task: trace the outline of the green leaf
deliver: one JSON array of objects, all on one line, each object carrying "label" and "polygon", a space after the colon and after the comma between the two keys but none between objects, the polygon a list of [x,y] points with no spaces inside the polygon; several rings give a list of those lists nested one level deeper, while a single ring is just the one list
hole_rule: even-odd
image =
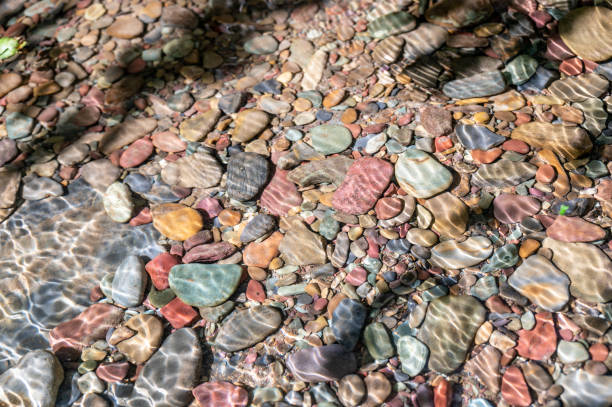
[{"label": "green leaf", "polygon": [[6,59],[11,57],[15,55],[20,47],[20,43],[17,39],[9,37],[2,37],[0,40],[0,60]]}]

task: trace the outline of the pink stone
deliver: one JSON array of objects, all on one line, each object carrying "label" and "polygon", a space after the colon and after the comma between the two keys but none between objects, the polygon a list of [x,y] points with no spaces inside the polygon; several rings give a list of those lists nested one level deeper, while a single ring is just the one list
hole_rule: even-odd
[{"label": "pink stone", "polygon": [[519,355],[525,358],[535,360],[544,360],[550,357],[556,351],[557,337],[551,312],[548,312],[536,314],[536,326],[531,330],[518,330],[519,340],[516,349]]},{"label": "pink stone", "polygon": [[216,382],[206,382],[201,384],[193,389],[193,394],[200,406],[229,407],[246,407],[248,403],[248,394],[245,389],[227,382],[218,381]]},{"label": "pink stone", "polygon": [[583,70],[583,64],[582,60],[577,57],[573,57],[563,61],[559,66],[559,71],[565,74],[570,76],[574,76],[580,74]]},{"label": "pink stone", "polygon": [[213,239],[212,232],[208,230],[203,230],[190,237],[183,242],[183,246],[184,250],[189,250],[196,246],[211,242]]},{"label": "pink stone", "polygon": [[332,199],[332,206],[339,211],[351,214],[361,214],[365,213],[374,206],[376,202],[388,185],[393,174],[393,166],[388,162],[378,158],[372,157],[364,157],[357,160],[352,164],[347,173],[344,180],[340,186],[334,193]]},{"label": "pink stone", "polygon": [[213,262],[226,258],[236,252],[237,248],[229,242],[214,242],[216,243],[205,244],[194,247],[187,252],[183,257],[183,263],[189,263],[198,262],[202,263]]},{"label": "pink stone", "polygon": [[515,366],[510,366],[503,375],[501,390],[503,399],[511,405],[523,407],[528,407],[531,403],[531,397],[523,375],[520,369]]},{"label": "pink stone", "polygon": [[86,106],[79,111],[71,120],[72,124],[82,127],[87,127],[97,123],[100,117],[100,110],[95,105],[89,105],[91,106]]},{"label": "pink stone", "polygon": [[42,111],[37,117],[37,118],[40,122],[49,124],[54,121],[57,117],[59,112],[57,108],[53,106],[49,106],[42,110]]},{"label": "pink stone", "polygon": [[502,149],[508,151],[513,151],[522,154],[527,154],[530,150],[530,146],[521,140],[513,139],[505,141],[502,145]]},{"label": "pink stone", "polygon": [[436,137],[443,136],[452,132],[452,115],[450,111],[442,108],[430,105],[426,105],[420,109],[420,122],[425,129],[431,136]]},{"label": "pink stone", "polygon": [[274,215],[281,216],[287,215],[289,211],[293,208],[301,205],[302,201],[302,196],[298,191],[296,185],[287,179],[288,171],[277,168],[273,177],[269,184],[264,189],[261,196],[260,205]]},{"label": "pink stone", "polygon": [[400,213],[403,208],[404,201],[402,199],[391,197],[386,197],[378,200],[375,206],[375,210],[377,218],[385,220],[392,218],[396,216]]},{"label": "pink stone", "polygon": [[153,152],[153,145],[150,140],[146,139],[139,139],[130,145],[127,149],[123,151],[119,161],[120,166],[124,168],[130,168],[138,166],[144,162]]},{"label": "pink stone", "polygon": [[359,267],[356,267],[346,276],[345,281],[350,284],[354,286],[359,286],[365,282],[367,278],[367,272],[364,268],[357,266]]},{"label": "pink stone", "polygon": [[208,216],[210,220],[218,216],[219,213],[224,209],[221,205],[218,200],[214,198],[206,197],[199,201],[196,208],[204,211]]},{"label": "pink stone", "polygon": [[161,315],[169,321],[173,328],[178,329],[191,325],[200,315],[194,310],[194,308],[186,304],[177,297],[160,309]]},{"label": "pink stone", "polygon": [[589,222],[581,218],[576,217],[558,216],[557,217],[554,222],[546,230],[547,236],[560,241],[573,243],[574,242],[589,242],[604,239],[606,235],[606,231],[598,225]]},{"label": "pink stone", "polygon": [[174,256],[168,253],[161,253],[145,265],[145,269],[151,277],[152,282],[156,289],[161,290],[169,288],[168,277],[171,268],[179,263],[179,260]]},{"label": "pink stone", "polygon": [[538,28],[542,28],[546,26],[546,24],[550,22],[552,20],[552,16],[548,13],[543,10],[536,10],[530,13],[529,12],[529,16],[534,22]]},{"label": "pink stone", "polygon": [[266,298],[266,294],[263,285],[259,282],[255,280],[250,280],[247,286],[246,297],[251,300],[259,302],[263,302]]},{"label": "pink stone", "polygon": [[95,372],[98,377],[102,380],[108,382],[120,382],[127,376],[129,368],[129,362],[117,362],[115,363],[108,363],[102,364],[97,368]]},{"label": "pink stone", "polygon": [[152,217],[150,209],[151,208],[145,207],[135,216],[129,221],[129,225],[132,226],[138,226],[151,223],[152,221]]},{"label": "pink stone", "polygon": [[169,131],[158,133],[152,136],[152,141],[154,146],[162,151],[167,152],[180,152],[186,150],[187,144],[179,138],[176,134]]},{"label": "pink stone", "polygon": [[496,219],[503,223],[517,223],[522,221],[526,217],[534,215],[540,210],[540,202],[533,197],[518,195],[502,193],[494,199],[493,203],[494,209],[494,215]]},{"label": "pink stone", "polygon": [[105,303],[98,303],[90,306],[74,318],[68,321],[62,322],[49,333],[49,343],[53,351],[59,359],[69,361],[78,360],[81,351],[83,347],[90,345],[97,340],[105,338],[108,329],[116,326],[121,322],[123,315],[123,310],[113,305]]}]

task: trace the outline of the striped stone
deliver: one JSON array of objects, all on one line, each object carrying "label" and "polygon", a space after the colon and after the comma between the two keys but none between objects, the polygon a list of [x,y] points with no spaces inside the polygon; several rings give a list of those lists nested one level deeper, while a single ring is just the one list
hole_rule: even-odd
[{"label": "striped stone", "polygon": [[310,60],[308,64],[304,70],[304,75],[301,84],[303,91],[311,90],[315,90],[322,77],[327,62],[328,56],[327,52],[321,50],[317,50],[313,55]]},{"label": "striped stone", "polygon": [[421,57],[432,53],[442,46],[446,41],[448,37],[448,31],[444,28],[433,24],[423,23],[413,31],[400,35],[405,41],[403,58],[408,64],[412,63]]},{"label": "striped stone", "polygon": [[573,103],[572,106],[579,109],[583,112],[584,122],[580,125],[584,128],[593,136],[599,136],[599,135],[605,127],[608,118],[608,114],[604,107],[604,103],[601,99],[595,98],[590,98],[580,102]]},{"label": "striped stone", "polygon": [[395,62],[399,56],[402,51],[404,43],[404,39],[400,37],[395,36],[391,36],[384,39],[376,45],[372,53],[372,56],[375,62],[382,64],[390,64]]},{"label": "striped stone", "polygon": [[453,80],[445,84],[442,89],[444,94],[449,97],[457,99],[463,99],[475,97],[491,96],[504,92],[506,88],[506,84],[503,75],[500,71],[492,71],[474,75],[466,78]]},{"label": "striped stone", "polygon": [[240,143],[249,141],[263,131],[267,126],[270,120],[268,114],[263,111],[255,109],[249,109],[241,112],[236,116],[235,123],[235,127],[232,133],[232,140]]},{"label": "striped stone", "polygon": [[267,159],[263,156],[255,153],[247,152],[243,152],[232,155],[228,163],[227,170],[227,179],[226,183],[227,193],[230,198],[242,201],[247,201],[256,197],[267,182],[269,174],[269,167]]},{"label": "striped stone", "polygon": [[390,13],[376,19],[368,24],[368,31],[372,37],[381,39],[393,35],[412,30],[416,27],[416,20],[409,12],[399,11],[398,12]]},{"label": "striped stone", "polygon": [[485,126],[464,124],[460,123],[455,130],[457,137],[463,146],[468,149],[472,149],[487,150],[504,142],[506,138],[497,134],[490,130]]},{"label": "striped stone", "polygon": [[403,201],[402,207],[402,211],[396,216],[385,220],[379,219],[378,223],[378,227],[386,229],[392,228],[403,224],[409,221],[413,214],[415,209],[416,204],[415,200],[412,196],[406,195],[401,196],[397,198]]},{"label": "striped stone", "polygon": [[258,306],[246,309],[234,311],[223,323],[215,340],[215,346],[226,352],[233,352],[248,348],[260,342],[278,329],[282,322],[282,317],[279,310],[270,306]]},{"label": "striped stone", "polygon": [[578,127],[572,127],[536,121],[523,124],[514,129],[511,134],[511,138],[523,141],[535,148],[547,149],[570,160],[577,158],[586,153],[591,151],[593,145],[586,131]]},{"label": "striped stone", "polygon": [[166,165],[161,172],[161,177],[163,181],[170,185],[174,185],[187,188],[209,188],[218,185],[223,174],[223,169],[214,156],[204,151],[199,151],[188,155]]},{"label": "striped stone", "polygon": [[582,7],[573,10],[566,14],[559,22],[559,34],[567,46],[577,55],[583,59],[599,62],[604,61],[612,57],[612,20],[612,10],[605,7]]},{"label": "striped stone", "polygon": [[493,8],[489,0],[463,0],[459,3],[455,0],[443,0],[436,3],[426,11],[425,18],[430,22],[442,26],[450,28],[459,28],[475,24],[485,19],[493,13]]},{"label": "striped stone", "polygon": [[481,165],[477,172],[472,177],[472,184],[481,187],[487,187],[502,188],[516,185],[534,177],[537,170],[535,165],[524,162],[517,162],[505,159],[501,159],[493,163]]},{"label": "striped stone", "polygon": [[475,236],[469,238],[462,242],[454,240],[448,240],[435,245],[431,250],[431,257],[429,261],[432,265],[446,269],[460,269],[478,264],[485,260],[491,255],[493,248],[491,241],[483,236]]},{"label": "striped stone", "polygon": [[100,142],[100,151],[107,155],[139,139],[152,132],[157,126],[157,121],[153,118],[141,118],[137,119],[129,119],[111,128],[105,133]]},{"label": "striped stone", "polygon": [[583,75],[568,77],[554,81],[549,87],[548,89],[553,95],[571,102],[579,102],[589,98],[598,98],[608,90],[609,84],[608,80],[601,76],[595,73],[589,73]]},{"label": "striped stone", "polygon": [[403,69],[403,74],[410,78],[415,84],[424,88],[436,88],[438,84],[438,78],[443,71],[442,67],[435,58],[426,56],[421,58],[415,63]]},{"label": "striped stone", "polygon": [[290,210],[302,204],[302,197],[293,183],[287,179],[287,171],[283,170],[277,169],[272,179],[265,188],[261,196],[260,203],[261,207],[265,209],[274,215],[281,216],[287,215]]}]

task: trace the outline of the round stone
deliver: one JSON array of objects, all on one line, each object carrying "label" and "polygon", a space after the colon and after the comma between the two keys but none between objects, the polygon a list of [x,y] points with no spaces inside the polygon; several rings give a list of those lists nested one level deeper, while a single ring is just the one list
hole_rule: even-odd
[{"label": "round stone", "polygon": [[341,125],[336,125],[326,124],[311,128],[309,134],[313,148],[324,155],[329,155],[341,152],[350,146],[353,140],[350,131],[345,127]]},{"label": "round stone", "polygon": [[249,40],[244,44],[244,48],[246,52],[257,55],[261,55],[268,54],[272,53],[276,51],[278,47],[278,42],[273,36],[269,35],[261,35]]},{"label": "round stone", "polygon": [[103,196],[103,202],[105,210],[109,217],[116,222],[124,223],[130,220],[134,209],[134,205],[130,190],[127,185],[120,182],[113,182],[106,190]]},{"label": "round stone", "polygon": [[434,158],[422,150],[414,149],[410,149],[403,153],[399,158],[395,165],[395,176],[402,189],[416,198],[427,198],[437,194],[447,189],[450,185],[452,181],[452,174]]},{"label": "round stone", "polygon": [[172,240],[183,241],[194,235],[202,229],[203,225],[203,221],[201,216],[198,211],[181,204],[168,203],[156,206],[152,208],[151,212],[153,219],[153,226],[163,235]]},{"label": "round stone", "polygon": [[426,345],[414,337],[409,335],[401,336],[397,343],[397,347],[400,360],[402,364],[402,371],[412,377],[418,375],[425,367],[429,354],[429,350]]},{"label": "round stone", "polygon": [[235,352],[249,347],[260,342],[278,329],[282,322],[282,317],[280,311],[273,307],[267,306],[257,306],[243,310],[234,311],[223,323],[215,340],[215,346],[227,352]]}]

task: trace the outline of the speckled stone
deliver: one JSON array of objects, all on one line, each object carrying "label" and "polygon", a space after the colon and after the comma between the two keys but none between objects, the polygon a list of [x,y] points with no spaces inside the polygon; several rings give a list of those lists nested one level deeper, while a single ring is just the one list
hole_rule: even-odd
[{"label": "speckled stone", "polygon": [[280,311],[273,307],[267,306],[257,306],[243,310],[235,311],[223,322],[215,340],[215,346],[227,352],[235,352],[249,347],[260,342],[278,329],[282,322],[282,317]]},{"label": "speckled stone", "polygon": [[409,149],[401,155],[395,165],[395,176],[400,186],[409,194],[417,198],[428,198],[445,190],[449,187],[452,181],[452,174],[434,158],[422,150],[414,149]]},{"label": "speckled stone", "polygon": [[287,366],[295,378],[307,382],[324,382],[334,380],[339,380],[345,376],[354,372],[357,368],[357,362],[354,354],[346,350],[342,345],[336,344],[309,348],[297,351],[288,357]]},{"label": "speckled stone", "polygon": [[242,274],[242,270],[240,266],[233,264],[204,264],[192,263],[173,266],[169,275],[169,283],[170,287],[183,302],[193,306],[204,306],[208,307],[218,305],[227,300],[235,291],[240,281]]}]

